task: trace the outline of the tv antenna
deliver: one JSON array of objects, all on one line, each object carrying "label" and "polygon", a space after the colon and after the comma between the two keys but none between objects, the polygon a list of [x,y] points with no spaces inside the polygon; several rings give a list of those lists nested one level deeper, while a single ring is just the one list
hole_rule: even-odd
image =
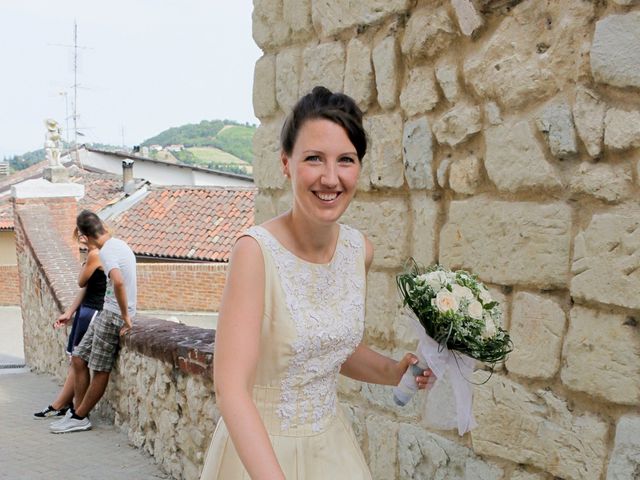
[{"label": "tv antenna", "polygon": [[77,21],[74,19],[74,40],[73,45],[51,45],[55,46],[73,49],[73,65],[74,79],[72,87],[73,91],[72,111],[73,129],[73,146],[75,150],[76,162],[82,166],[79,156],[78,145],[78,135],[84,136],[84,134],[78,131],[78,105],[77,101],[78,97],[78,88],[82,86],[78,82],[78,68],[79,64],[78,55],[78,50],[90,49],[87,47],[78,45],[78,28]]}]

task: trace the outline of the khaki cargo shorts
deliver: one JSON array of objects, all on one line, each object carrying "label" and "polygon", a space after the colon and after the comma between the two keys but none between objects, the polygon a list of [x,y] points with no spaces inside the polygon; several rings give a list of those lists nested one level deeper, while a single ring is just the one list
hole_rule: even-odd
[{"label": "khaki cargo shorts", "polygon": [[115,313],[103,309],[89,326],[80,344],[75,347],[73,351],[73,355],[81,358],[86,361],[90,370],[105,372],[110,372],[114,366],[119,348],[119,332],[124,323],[122,317]]}]

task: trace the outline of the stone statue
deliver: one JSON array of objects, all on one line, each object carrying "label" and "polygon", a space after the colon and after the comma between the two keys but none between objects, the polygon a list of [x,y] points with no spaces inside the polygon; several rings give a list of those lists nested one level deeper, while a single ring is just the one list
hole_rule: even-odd
[{"label": "stone statue", "polygon": [[69,175],[66,169],[60,160],[61,148],[61,139],[60,128],[57,122],[51,118],[44,121],[47,128],[44,146],[48,165],[43,172],[43,178],[52,183],[65,183],[69,181]]},{"label": "stone statue", "polygon": [[44,121],[47,129],[45,144],[46,157],[49,162],[49,167],[61,167],[62,165],[60,161],[60,143],[61,141],[60,128],[57,122],[51,118]]}]

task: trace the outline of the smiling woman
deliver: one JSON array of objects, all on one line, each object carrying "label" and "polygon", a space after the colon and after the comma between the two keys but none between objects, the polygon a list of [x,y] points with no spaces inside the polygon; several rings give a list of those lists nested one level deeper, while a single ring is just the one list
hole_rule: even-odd
[{"label": "smiling woman", "polygon": [[[219,316],[214,361],[216,398],[222,417],[218,424],[205,460],[201,479],[233,479],[237,478],[305,480],[365,480],[371,476],[350,424],[337,399],[337,377],[339,373],[357,380],[386,385],[396,385],[409,366],[418,360],[411,353],[396,361],[375,352],[363,344],[366,273],[374,257],[371,243],[359,231],[338,222],[354,196],[367,143],[360,110],[349,96],[317,87],[298,102],[285,123],[281,136],[281,162],[283,174],[290,179],[293,193],[292,209],[282,215],[247,231],[238,241],[233,252]],[[422,389],[426,387],[430,371],[416,377]]]}]

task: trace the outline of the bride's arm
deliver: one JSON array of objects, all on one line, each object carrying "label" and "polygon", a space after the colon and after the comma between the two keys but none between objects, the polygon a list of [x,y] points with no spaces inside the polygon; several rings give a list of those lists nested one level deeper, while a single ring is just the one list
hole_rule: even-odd
[{"label": "bride's arm", "polygon": [[[345,362],[342,366],[340,372],[344,375],[353,379],[370,383],[386,385],[397,385],[408,367],[417,362],[417,357],[411,353],[407,353],[399,362],[374,351],[363,343],[360,343],[354,352]],[[367,273],[372,263],[374,251],[371,243],[365,236],[365,265]],[[421,389],[427,388],[430,374],[432,373],[428,369],[423,375],[417,377],[418,386]]]},{"label": "bride's arm", "polygon": [[236,244],[232,253],[229,272],[223,294],[215,340],[214,367],[214,381],[217,404],[228,429],[232,441],[244,466],[252,479],[285,479],[284,475],[279,465],[266,430],[252,397],[252,393],[259,353],[260,333],[264,307],[265,275],[262,254],[258,243],[252,237],[242,237]]}]

